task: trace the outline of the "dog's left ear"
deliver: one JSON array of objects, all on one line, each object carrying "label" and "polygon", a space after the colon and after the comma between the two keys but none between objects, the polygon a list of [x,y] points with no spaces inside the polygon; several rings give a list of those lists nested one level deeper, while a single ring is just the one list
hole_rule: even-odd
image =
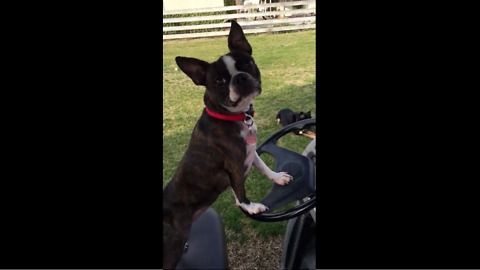
[{"label": "dog's left ear", "polygon": [[241,27],[236,21],[232,20],[231,23],[231,28],[228,39],[228,46],[230,50],[230,51],[235,50],[239,50],[247,53],[252,56],[252,48],[248,42]]},{"label": "dog's left ear", "polygon": [[197,85],[201,85],[206,86],[206,76],[207,70],[209,66],[209,63],[199,59],[177,56],[175,60],[180,69],[188,76],[190,77],[193,82]]}]

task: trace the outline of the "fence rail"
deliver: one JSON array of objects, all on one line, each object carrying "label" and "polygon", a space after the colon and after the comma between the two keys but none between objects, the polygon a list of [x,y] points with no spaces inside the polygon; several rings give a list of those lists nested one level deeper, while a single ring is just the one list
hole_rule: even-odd
[{"label": "fence rail", "polygon": [[[276,3],[252,5],[243,5],[212,8],[194,9],[164,12],[164,16],[171,17],[163,19],[163,40],[186,38],[196,38],[228,35],[230,25],[229,21],[235,19],[243,27],[245,34],[272,32],[278,32],[291,31],[316,28],[316,12],[315,8],[307,8],[310,6],[315,6],[315,0],[301,1]],[[225,14],[228,12],[237,11],[241,12],[233,14]],[[203,13],[217,13],[210,15],[200,15]]]},{"label": "fence rail", "polygon": [[245,5],[228,6],[222,7],[205,8],[199,9],[188,9],[180,10],[164,11],[162,15],[174,15],[181,14],[196,13],[217,12],[222,11],[245,10],[257,8],[263,9],[261,8],[278,7],[287,7],[304,5],[308,5],[315,4],[316,1],[309,0],[311,1],[296,1],[292,2],[272,3],[267,4]]}]

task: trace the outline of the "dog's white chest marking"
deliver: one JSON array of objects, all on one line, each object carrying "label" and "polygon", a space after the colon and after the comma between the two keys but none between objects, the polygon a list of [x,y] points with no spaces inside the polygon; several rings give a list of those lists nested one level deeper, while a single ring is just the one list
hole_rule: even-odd
[{"label": "dog's white chest marking", "polygon": [[274,182],[279,185],[284,185],[288,183],[294,178],[285,172],[275,172],[270,169],[261,159],[256,152],[257,131],[257,127],[252,118],[251,121],[252,121],[250,126],[244,123],[240,123],[242,126],[241,136],[245,139],[246,143],[246,157],[244,165],[245,167],[245,175],[251,170],[252,165],[256,167],[266,176]]},{"label": "dog's white chest marking", "polygon": [[241,137],[245,140],[246,144],[246,158],[244,164],[245,170],[245,174],[247,174],[251,168],[255,159],[257,135],[257,127],[252,118],[251,121],[251,125],[249,126],[246,123],[242,122],[238,123],[240,124],[242,128],[241,133]]}]

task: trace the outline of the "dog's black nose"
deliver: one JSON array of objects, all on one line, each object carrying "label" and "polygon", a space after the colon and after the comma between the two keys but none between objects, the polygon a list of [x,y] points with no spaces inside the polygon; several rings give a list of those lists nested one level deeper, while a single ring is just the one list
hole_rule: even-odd
[{"label": "dog's black nose", "polygon": [[243,83],[247,82],[248,78],[248,74],[242,73],[240,73],[235,76],[234,76],[233,80],[233,84],[245,84]]}]

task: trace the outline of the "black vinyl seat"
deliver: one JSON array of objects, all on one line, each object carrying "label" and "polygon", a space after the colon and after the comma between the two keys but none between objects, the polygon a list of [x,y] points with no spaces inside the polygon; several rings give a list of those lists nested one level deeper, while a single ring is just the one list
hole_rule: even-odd
[{"label": "black vinyl seat", "polygon": [[177,265],[176,269],[228,269],[228,259],[227,255],[225,231],[221,219],[214,209],[208,208],[193,224],[188,239],[188,248]]}]

